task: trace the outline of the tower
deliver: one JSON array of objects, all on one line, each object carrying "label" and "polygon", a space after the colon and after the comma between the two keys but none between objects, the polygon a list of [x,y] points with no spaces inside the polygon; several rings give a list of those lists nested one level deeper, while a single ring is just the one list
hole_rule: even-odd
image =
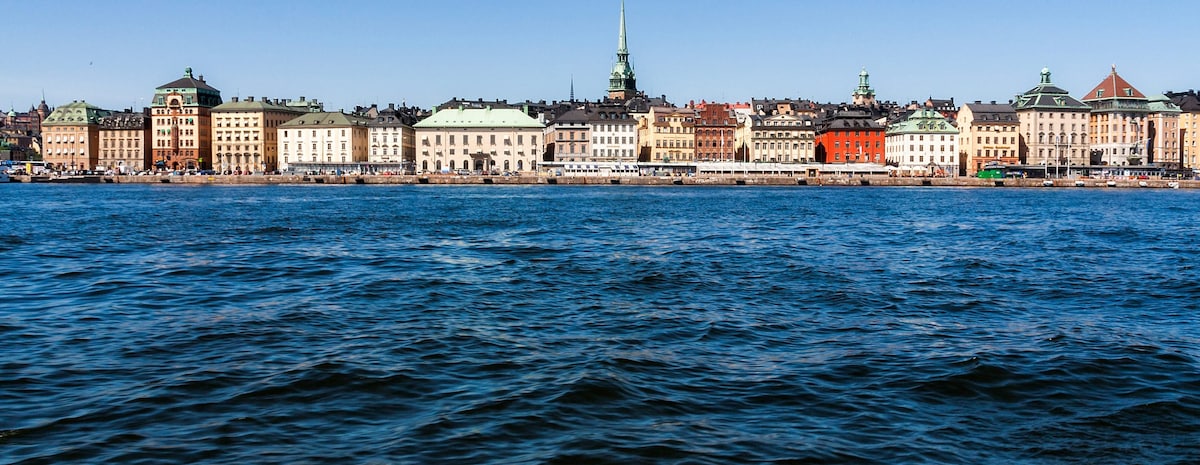
[{"label": "tower", "polygon": [[875,94],[869,85],[869,75],[866,69],[864,67],[859,74],[859,84],[857,89],[852,93],[853,99],[853,104],[857,106],[871,106],[875,104]]},{"label": "tower", "polygon": [[629,63],[629,54],[626,39],[625,12],[624,1],[622,0],[620,14],[618,47],[617,52],[617,61],[613,66],[609,81],[610,81],[608,90],[609,98],[617,100],[626,100],[637,94],[635,75],[632,64]]}]

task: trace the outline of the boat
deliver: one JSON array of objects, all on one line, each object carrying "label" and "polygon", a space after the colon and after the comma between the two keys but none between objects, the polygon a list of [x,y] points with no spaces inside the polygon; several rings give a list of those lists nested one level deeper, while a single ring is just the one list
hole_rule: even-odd
[{"label": "boat", "polygon": [[1147,182],[1145,181],[1139,181],[1138,184],[1139,187],[1144,188],[1149,187]]},{"label": "boat", "polygon": [[1109,187],[1116,187],[1117,183],[1113,180],[1110,180],[1105,184]]},{"label": "boat", "polygon": [[1173,189],[1178,189],[1180,186],[1179,182],[1175,181],[1172,181],[1167,183],[1167,187]]},{"label": "boat", "polygon": [[1042,182],[1042,186],[1045,187],[1053,187],[1054,185],[1053,181],[1047,180],[1046,180]]},{"label": "boat", "polygon": [[1077,187],[1085,187],[1086,185],[1086,183],[1084,181],[1080,180],[1076,180],[1074,184],[1076,188]]}]

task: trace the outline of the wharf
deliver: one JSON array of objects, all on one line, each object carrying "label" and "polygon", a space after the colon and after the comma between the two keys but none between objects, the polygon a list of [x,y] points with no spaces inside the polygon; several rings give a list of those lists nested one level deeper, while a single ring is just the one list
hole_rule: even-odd
[{"label": "wharf", "polygon": [[[708,186],[881,186],[904,187],[990,187],[1059,188],[1169,188],[1173,182],[1180,188],[1200,188],[1200,180],[1133,179],[1038,179],[1028,178],[986,179],[967,177],[933,178],[907,177],[827,175],[815,176],[741,176],[733,175],[705,176],[470,176],[444,175],[204,175],[152,176],[103,176],[99,182],[121,184],[243,185],[293,185],[316,184],[343,185],[347,184],[378,185],[630,185],[647,186],[659,185]],[[31,182],[30,176],[12,176],[14,182]]]}]

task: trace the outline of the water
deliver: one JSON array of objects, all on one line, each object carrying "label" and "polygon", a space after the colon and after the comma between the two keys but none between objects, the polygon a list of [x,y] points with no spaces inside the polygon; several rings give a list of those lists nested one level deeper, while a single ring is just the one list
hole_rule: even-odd
[{"label": "water", "polygon": [[0,219],[0,275],[5,280],[0,325],[0,463],[995,463],[1195,463],[1200,460],[1200,281],[1196,267],[1200,192],[1165,190],[439,186],[118,186],[0,185],[7,207]]}]

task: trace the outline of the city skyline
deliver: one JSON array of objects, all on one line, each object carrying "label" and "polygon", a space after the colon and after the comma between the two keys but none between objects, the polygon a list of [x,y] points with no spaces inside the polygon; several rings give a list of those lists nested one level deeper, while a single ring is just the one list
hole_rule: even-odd
[{"label": "city skyline", "polygon": [[[543,0],[499,2],[455,0],[433,4],[366,2],[349,9],[313,1],[293,4],[213,2],[200,11],[185,4],[136,2],[97,4],[73,1],[9,4],[11,38],[26,38],[36,52],[23,68],[12,64],[0,78],[0,104],[20,111],[44,97],[52,107],[80,99],[108,109],[148,106],[154,87],[178,78],[188,66],[222,92],[222,97],[320,98],[329,110],[350,109],[357,105],[404,103],[428,108],[450,99],[567,100],[573,86],[576,99],[596,100],[604,96],[617,45],[619,1],[562,3]],[[805,98],[820,102],[846,102],[864,66],[879,99],[900,102],[953,97],[958,105],[976,100],[1005,102],[1037,84],[1040,69],[1049,66],[1055,83],[1079,97],[1104,78],[1113,64],[1129,82],[1147,94],[1195,88],[1200,62],[1170,59],[1182,55],[1183,29],[1196,6],[1177,1],[1150,4],[1155,10],[1126,11],[1129,5],[1112,2],[1079,2],[979,4],[862,2],[853,4],[772,2],[745,5],[726,2],[657,2],[629,0],[626,5],[629,50],[641,90],[652,96],[664,95],[677,104],[700,100],[733,102],[761,98]]]}]

